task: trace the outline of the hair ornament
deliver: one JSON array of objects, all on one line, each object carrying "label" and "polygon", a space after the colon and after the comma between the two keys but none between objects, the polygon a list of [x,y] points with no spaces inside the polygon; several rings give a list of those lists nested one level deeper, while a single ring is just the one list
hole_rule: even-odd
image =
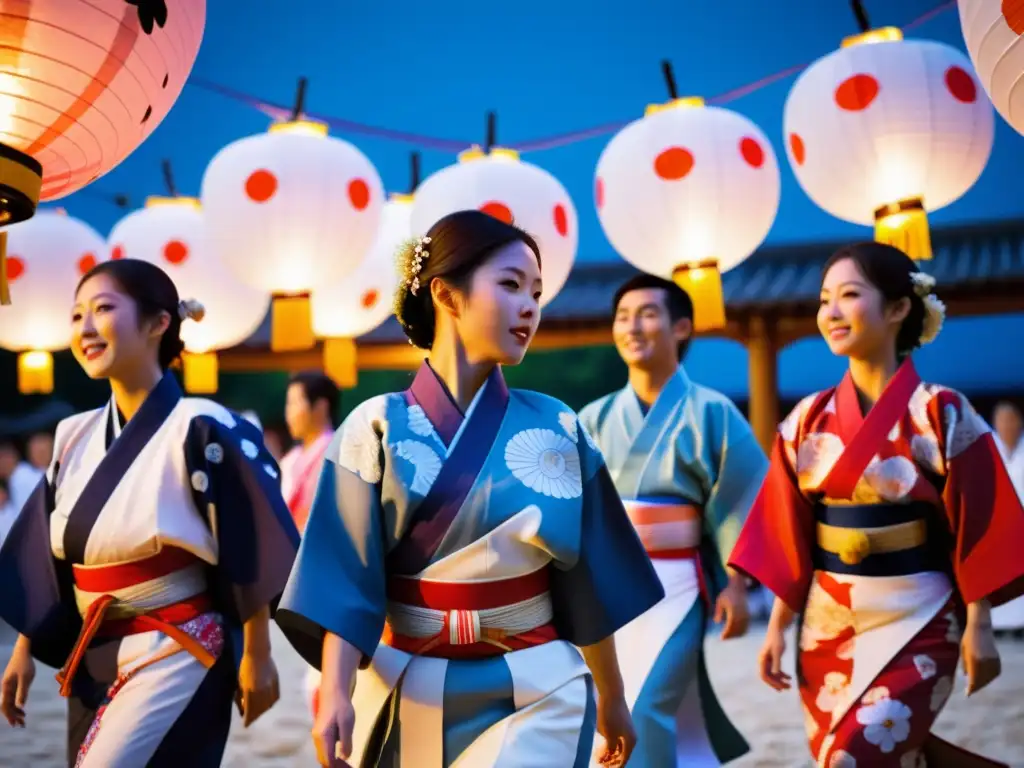
[{"label": "hair ornament", "polygon": [[931,343],[938,335],[943,325],[946,314],[946,306],[934,293],[930,293],[922,298],[925,310],[922,331],[919,341],[921,345]]},{"label": "hair ornament", "polygon": [[204,318],[205,314],[205,308],[201,303],[194,299],[184,299],[178,302],[178,311],[179,319],[183,321],[189,319],[198,322]]},{"label": "hair ornament", "polygon": [[917,296],[923,299],[933,292],[936,286],[936,281],[934,277],[922,271],[915,271],[910,274],[910,276],[914,291]]},{"label": "hair ornament", "polygon": [[430,236],[423,236],[417,243],[414,248],[409,267],[407,279],[410,291],[412,295],[416,295],[420,285],[418,276],[422,269],[422,264],[429,256],[429,251],[427,247],[431,241]]}]

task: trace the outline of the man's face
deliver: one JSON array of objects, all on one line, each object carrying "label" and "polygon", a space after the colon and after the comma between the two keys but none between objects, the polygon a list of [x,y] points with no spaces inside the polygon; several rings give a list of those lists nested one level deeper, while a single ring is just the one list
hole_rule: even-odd
[{"label": "man's face", "polygon": [[0,444],[0,478],[7,479],[12,475],[20,460],[20,456],[12,445],[4,444]]},{"label": "man's face", "polygon": [[692,325],[688,320],[681,320],[673,323],[669,315],[666,292],[661,288],[643,288],[629,291],[622,296],[616,309],[612,330],[615,346],[627,366],[644,369],[664,364],[668,361],[678,362],[678,344],[689,337]]},{"label": "man's face", "polygon": [[1003,443],[1009,447],[1015,447],[1021,438],[1024,425],[1020,412],[1013,405],[1005,404],[996,409],[993,419],[993,426]]}]

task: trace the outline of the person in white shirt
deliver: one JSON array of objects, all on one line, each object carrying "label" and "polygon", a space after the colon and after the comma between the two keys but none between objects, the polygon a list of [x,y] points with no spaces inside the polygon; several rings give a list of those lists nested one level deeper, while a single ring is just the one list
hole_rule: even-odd
[{"label": "person in white shirt", "polygon": [[9,503],[17,513],[31,495],[44,472],[36,468],[22,458],[15,444],[8,439],[0,439],[0,478],[6,481],[8,487]]},{"label": "person in white shirt", "polygon": [[[1007,400],[997,404],[993,412],[993,425],[995,433],[995,442],[1005,463],[1011,480],[1019,496],[1024,497],[1024,420],[1019,409]],[[994,629],[999,632],[1012,632],[1018,637],[1024,637],[1024,596],[991,610]]]}]

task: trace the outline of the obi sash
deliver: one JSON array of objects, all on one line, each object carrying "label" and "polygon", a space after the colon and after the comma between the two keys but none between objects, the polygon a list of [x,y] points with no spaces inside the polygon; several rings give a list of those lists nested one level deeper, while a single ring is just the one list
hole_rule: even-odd
[{"label": "obi sash", "polygon": [[484,582],[442,582],[402,576],[389,577],[387,589],[388,595],[387,622],[381,642],[407,653],[451,659],[476,659],[498,656],[511,651],[537,646],[557,639],[549,590],[550,569],[546,566],[523,576]]},{"label": "obi sash", "polygon": [[816,541],[813,558],[815,569],[834,573],[865,576],[902,576],[926,572],[948,572],[950,568],[948,535],[941,527],[934,507],[930,503],[919,501],[903,504],[844,505],[832,506],[820,504],[815,507]]},{"label": "obi sash", "polygon": [[698,557],[703,537],[703,516],[701,507],[675,498],[651,498],[622,500],[627,513],[648,555],[653,559],[693,559]]},{"label": "obi sash", "polygon": [[204,563],[189,552],[173,547],[165,547],[157,554],[139,561],[99,566],[73,565],[76,601],[83,616],[83,626],[70,655],[57,675],[61,696],[69,696],[76,671],[94,640],[106,640],[157,630],[174,640],[208,669],[217,659],[195,639],[177,626],[213,610],[213,600],[207,592]]}]

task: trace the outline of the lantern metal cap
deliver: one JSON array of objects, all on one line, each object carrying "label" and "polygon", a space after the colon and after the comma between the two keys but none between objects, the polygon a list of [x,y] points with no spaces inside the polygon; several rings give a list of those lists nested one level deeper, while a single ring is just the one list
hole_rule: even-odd
[{"label": "lantern metal cap", "polygon": [[474,145],[458,154],[458,162],[468,162],[486,157],[491,157],[517,161],[520,159],[519,152],[510,148],[492,147],[488,152],[478,145]]},{"label": "lantern metal cap", "polygon": [[147,208],[175,206],[191,208],[195,210],[201,210],[201,203],[198,198],[185,196],[148,196],[145,200],[144,207]]},{"label": "lantern metal cap", "polygon": [[391,202],[411,204],[415,199],[415,195],[408,193],[390,193],[387,199]]},{"label": "lantern metal cap", "polygon": [[277,133],[313,136],[319,138],[325,138],[328,134],[328,126],[322,122],[305,119],[295,119],[276,122],[271,125],[269,129],[269,133],[273,134]]},{"label": "lantern metal cap", "polygon": [[683,97],[671,99],[670,101],[659,104],[650,104],[646,107],[645,116],[649,116],[664,111],[673,109],[692,108],[700,108],[705,106],[705,100],[701,97]]},{"label": "lantern metal cap", "polygon": [[845,48],[862,44],[868,44],[892,42],[899,42],[904,39],[902,32],[899,28],[888,26],[869,30],[862,33],[844,38],[841,47]]}]

